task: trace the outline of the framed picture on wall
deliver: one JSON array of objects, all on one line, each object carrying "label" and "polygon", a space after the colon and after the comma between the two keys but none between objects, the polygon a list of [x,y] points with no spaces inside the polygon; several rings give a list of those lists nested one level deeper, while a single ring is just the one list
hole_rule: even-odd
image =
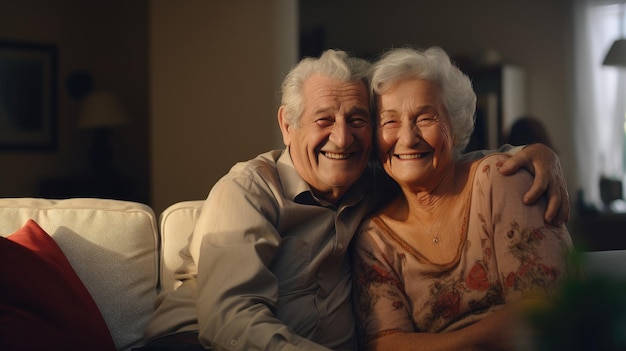
[{"label": "framed picture on wall", "polygon": [[57,136],[57,50],[55,45],[34,43],[0,41],[0,150],[56,150]]}]

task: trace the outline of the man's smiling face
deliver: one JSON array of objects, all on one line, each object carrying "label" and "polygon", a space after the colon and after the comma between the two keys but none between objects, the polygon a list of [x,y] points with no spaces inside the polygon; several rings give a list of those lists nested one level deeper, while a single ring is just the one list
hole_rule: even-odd
[{"label": "man's smiling face", "polygon": [[321,75],[313,75],[304,82],[302,94],[304,107],[302,115],[297,125],[290,125],[284,116],[284,108],[279,111],[279,119],[285,145],[289,146],[292,160],[298,173],[311,187],[316,195],[335,204],[353,183],[358,180],[367,165],[372,145],[372,128],[369,110],[367,89],[364,82],[348,83]]}]

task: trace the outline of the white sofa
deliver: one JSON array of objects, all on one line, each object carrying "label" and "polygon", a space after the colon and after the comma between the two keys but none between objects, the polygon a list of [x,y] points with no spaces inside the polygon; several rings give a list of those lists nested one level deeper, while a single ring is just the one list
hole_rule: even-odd
[{"label": "white sofa", "polygon": [[[175,288],[174,272],[181,262],[178,253],[185,245],[204,201],[200,200],[179,202],[166,209],[157,217],[151,208],[143,204],[125,201],[80,198],[57,200],[30,198],[2,198],[0,202],[0,235],[7,236],[19,229],[29,219],[35,220],[58,244],[89,291],[104,318],[118,350],[128,350],[142,344],[142,335],[153,308],[154,300],[158,292]],[[586,253],[584,262],[589,273],[593,275],[609,275],[626,281],[626,250]]]},{"label": "white sofa", "polygon": [[18,230],[29,219],[35,220],[57,243],[88,290],[104,318],[118,350],[129,350],[142,344],[142,335],[151,313],[156,295],[161,291],[174,288],[173,272],[181,261],[177,253],[185,245],[203,201],[187,201],[173,204],[157,217],[150,207],[140,203],[114,200],[79,198],[55,200],[32,198],[1,198],[0,203],[0,235],[6,237]]}]

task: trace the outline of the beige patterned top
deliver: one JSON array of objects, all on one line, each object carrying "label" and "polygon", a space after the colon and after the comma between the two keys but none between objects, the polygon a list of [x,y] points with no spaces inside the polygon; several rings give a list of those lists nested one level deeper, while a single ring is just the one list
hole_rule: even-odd
[{"label": "beige patterned top", "polygon": [[565,255],[572,247],[572,241],[565,226],[555,227],[547,224],[542,220],[546,205],[543,199],[530,207],[522,203],[522,196],[530,187],[532,176],[524,170],[510,176],[502,176],[496,169],[507,159],[506,155],[494,154],[477,161],[470,174],[471,190],[463,193],[458,200],[466,202],[465,209],[444,220],[456,223],[458,230],[458,251],[447,264],[434,264],[427,259],[424,247],[415,247],[409,233],[396,233],[377,215],[363,222],[355,237],[354,256],[354,291],[357,316],[366,340],[371,340],[393,332],[438,332],[455,330],[474,322],[509,302],[516,301],[528,294],[553,292],[569,268]]}]

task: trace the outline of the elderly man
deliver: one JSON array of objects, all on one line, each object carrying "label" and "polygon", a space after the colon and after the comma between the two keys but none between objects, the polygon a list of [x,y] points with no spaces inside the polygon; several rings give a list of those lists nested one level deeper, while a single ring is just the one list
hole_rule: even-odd
[{"label": "elderly man", "polygon": [[[267,152],[250,161],[237,164],[213,187],[202,209],[187,248],[181,252],[185,262],[178,275],[183,284],[176,290],[158,298],[156,311],[147,329],[148,348],[189,343],[216,350],[352,350],[355,346],[355,328],[350,297],[351,285],[349,256],[346,252],[356,228],[375,202],[378,194],[384,194],[386,189],[368,166],[373,135],[367,88],[368,63],[340,51],[328,50],[319,58],[305,58],[287,75],[282,87],[282,104],[278,112],[278,120],[286,149]],[[518,151],[508,166],[512,172],[521,165],[537,169],[538,185],[531,190],[531,200],[540,196],[550,179],[555,193],[565,192],[557,158],[549,149],[531,145],[540,151],[532,166],[531,150]],[[547,216],[553,217],[562,209],[556,220],[566,219],[568,215],[557,196]]]}]

